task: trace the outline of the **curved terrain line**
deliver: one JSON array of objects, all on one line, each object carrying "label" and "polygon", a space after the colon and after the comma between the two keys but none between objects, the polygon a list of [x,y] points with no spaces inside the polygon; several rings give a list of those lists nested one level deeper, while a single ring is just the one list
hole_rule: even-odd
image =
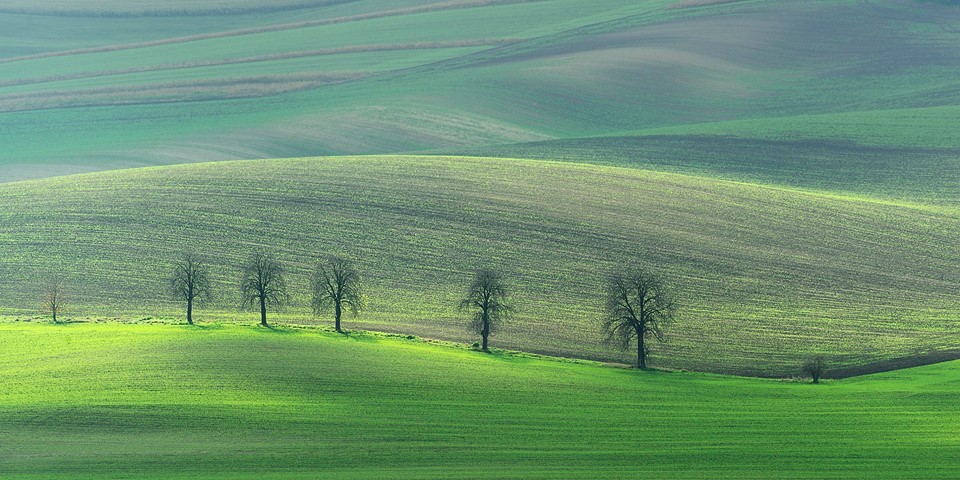
[{"label": "curved terrain line", "polygon": [[138,11],[134,10],[125,11],[121,10],[73,9],[55,8],[50,9],[17,7],[9,8],[0,8],[0,14],[27,15],[91,18],[127,18],[160,17],[207,16],[216,15],[237,15],[280,12],[330,6],[354,2],[358,0],[302,0],[298,2],[284,5],[248,7],[237,6],[233,7],[216,7],[203,9],[171,8],[166,9],[158,8]]},{"label": "curved terrain line", "polygon": [[261,62],[318,56],[323,56],[354,53],[360,53],[390,51],[436,49],[492,46],[496,47],[520,42],[524,39],[484,39],[476,40],[438,42],[424,42],[404,44],[381,44],[361,45],[304,51],[203,61],[189,62],[174,64],[156,65],[113,70],[105,70],[53,76],[18,79],[0,82],[0,88],[89,78],[158,71]]},{"label": "curved terrain line", "polygon": [[317,88],[361,79],[370,75],[358,73],[338,75],[305,75],[301,74],[246,77],[194,81],[168,82],[138,87],[106,87],[73,91],[67,90],[38,92],[0,96],[0,113],[118,105],[134,105],[202,101],[263,97]]},{"label": "curved terrain line", "polygon": [[929,365],[946,362],[960,360],[960,351],[954,350],[942,350],[906,357],[889,359],[856,366],[844,367],[829,370],[824,374],[824,378],[839,379],[861,376]]},{"label": "curved terrain line", "polygon": [[[843,367],[829,368],[823,373],[823,378],[837,380],[907,369],[960,360],[960,350],[949,349],[920,354]],[[630,369],[635,368],[632,364],[611,360],[607,357],[592,355],[563,354],[535,348],[503,350],[543,358],[595,362],[606,367]],[[705,370],[694,370],[700,373],[706,373],[745,378],[782,379],[791,377],[786,372],[776,373],[751,373],[733,369],[719,371]],[[388,336],[397,335],[404,337],[412,334],[399,326],[392,328],[388,325],[381,325],[376,329],[367,329],[359,331]],[[468,345],[459,338],[443,336],[421,336],[417,336],[427,342],[449,342]],[[677,370],[671,368],[653,367],[653,370],[672,372]],[[299,328],[308,328],[310,325],[285,324]],[[711,179],[710,177],[692,177]]]},{"label": "curved terrain line", "polygon": [[667,9],[681,9],[726,4],[742,2],[744,0],[684,0],[668,6]]},{"label": "curved terrain line", "polygon": [[0,59],[0,64],[18,62],[45,58],[136,49],[219,38],[281,31],[368,20],[394,16],[399,16],[439,11],[509,4],[535,2],[543,0],[456,0],[421,6],[326,19],[283,24],[234,30],[229,31],[185,36],[131,44],[109,45],[45,53]]}]

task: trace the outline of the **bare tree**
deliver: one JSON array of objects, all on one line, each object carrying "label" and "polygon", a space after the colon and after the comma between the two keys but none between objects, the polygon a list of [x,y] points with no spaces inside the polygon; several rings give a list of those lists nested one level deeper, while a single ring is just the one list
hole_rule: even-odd
[{"label": "bare tree", "polygon": [[312,303],[313,312],[316,316],[332,308],[334,313],[336,331],[341,333],[341,318],[344,307],[348,307],[355,316],[363,309],[365,300],[361,278],[359,273],[351,262],[340,257],[331,257],[318,266],[312,281],[312,288],[313,292]]},{"label": "bare tree", "polygon": [[801,372],[805,375],[811,377],[812,381],[816,384],[820,382],[820,380],[824,373],[826,368],[826,362],[823,356],[817,355],[802,365]]},{"label": "bare tree", "polygon": [[648,340],[655,339],[662,342],[664,328],[675,318],[677,305],[662,281],[657,276],[639,267],[623,272],[618,272],[610,275],[607,285],[604,323],[603,328],[608,335],[607,340],[618,344],[626,351],[635,340],[637,349],[637,368],[646,368],[646,359],[649,352]]},{"label": "bare tree", "polygon": [[209,279],[209,270],[207,265],[193,253],[186,253],[174,264],[169,285],[172,297],[186,302],[186,316],[188,324],[193,325],[193,309],[195,305],[200,306],[208,300],[211,295],[211,289]]},{"label": "bare tree", "polygon": [[53,323],[59,323],[57,316],[65,307],[67,303],[66,286],[65,281],[58,276],[54,276],[48,283],[45,290],[42,306],[43,312],[51,315]]},{"label": "bare tree", "polygon": [[250,258],[244,267],[241,283],[242,307],[252,309],[259,307],[262,326],[268,326],[267,319],[267,306],[278,307],[287,302],[288,298],[284,269],[275,256],[262,251],[257,251]]},{"label": "bare tree", "polygon": [[512,310],[508,296],[508,290],[497,272],[489,269],[482,269],[477,271],[464,299],[460,303],[460,310],[469,310],[473,312],[472,320],[469,326],[470,330],[482,336],[482,351],[488,351],[488,337],[495,332],[501,322]]}]

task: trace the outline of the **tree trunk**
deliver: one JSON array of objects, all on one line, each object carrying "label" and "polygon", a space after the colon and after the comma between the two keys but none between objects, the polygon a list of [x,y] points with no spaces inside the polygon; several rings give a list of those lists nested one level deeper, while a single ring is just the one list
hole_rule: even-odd
[{"label": "tree trunk", "polygon": [[265,299],[261,297],[260,302],[261,322],[261,326],[268,327],[267,320],[266,310]]},{"label": "tree trunk", "polygon": [[637,367],[641,369],[646,369],[646,353],[644,347],[644,338],[641,332],[637,337]]},{"label": "tree trunk", "polygon": [[488,349],[488,338],[490,330],[489,325],[489,318],[485,313],[483,320],[483,328],[481,333],[482,335],[482,350],[486,352]]},{"label": "tree trunk", "polygon": [[188,299],[186,317],[187,315],[187,321],[189,325],[193,325],[192,314],[192,304],[193,300],[192,299]]},{"label": "tree trunk", "polygon": [[340,302],[335,302],[335,328],[338,333],[342,333],[341,326],[341,315],[342,311]]},{"label": "tree trunk", "polygon": [[53,323],[58,323],[57,318],[57,311],[56,307],[54,307],[51,309],[52,313],[52,317]]}]

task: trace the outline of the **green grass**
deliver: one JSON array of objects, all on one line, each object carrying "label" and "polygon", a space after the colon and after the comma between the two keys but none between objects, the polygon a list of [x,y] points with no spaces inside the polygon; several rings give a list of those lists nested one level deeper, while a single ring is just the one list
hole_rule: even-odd
[{"label": "green grass", "polygon": [[955,122],[960,118],[960,106],[951,105],[925,108],[863,111],[830,114],[747,120],[669,127],[642,131],[639,135],[691,135],[803,141],[846,142],[867,147],[904,147],[960,150],[960,138],[953,134]]},{"label": "green grass", "polygon": [[[452,148],[439,151],[450,154],[539,159],[608,165],[679,173],[831,193],[865,196],[881,199],[956,207],[960,201],[960,146],[931,147],[917,137],[896,145],[875,145],[854,142],[844,136],[850,132],[824,119],[821,132],[781,132],[773,136],[774,127],[763,130],[745,127],[745,121],[723,129],[719,126],[704,125],[698,130],[692,127],[667,135],[652,134],[561,139],[493,146]],[[940,140],[947,140],[948,118],[938,120],[917,122],[917,130],[923,125],[941,129]],[[897,127],[884,128],[879,121],[872,125],[878,131],[892,134],[902,131]],[[831,138],[829,131],[841,132]],[[866,117],[863,130],[869,129]],[[792,128],[801,129],[797,122]],[[781,125],[791,124],[786,119]]]},{"label": "green grass", "polygon": [[[488,356],[445,341],[474,342],[456,305],[475,267],[502,269],[514,293],[517,314],[491,340],[495,347],[613,362],[633,360],[602,342],[598,296],[606,272],[634,258],[665,275],[681,300],[681,315],[653,351],[652,365],[676,369],[789,378],[805,358],[823,353],[836,377],[960,357],[959,169],[960,11],[946,3],[750,0],[678,9],[676,0],[542,1],[324,0],[169,2],[10,0],[0,7],[0,182],[98,170],[214,160],[410,152],[473,154],[481,157],[342,157],[192,164],[0,184],[0,478],[64,478],[955,478],[959,365],[952,363],[813,385],[675,371],[639,372],[582,361],[500,351]],[[331,252],[354,258],[365,274],[370,308],[345,326],[400,333],[335,335],[309,314],[308,275],[315,261]],[[279,253],[293,284],[291,305],[270,317],[277,329],[253,328],[257,315],[236,312],[240,264],[251,251],[263,245]],[[184,248],[206,255],[213,267],[215,299],[195,315],[200,327],[181,326],[180,306],[163,296],[170,264]],[[69,284],[68,325],[45,324],[36,311],[45,281],[56,272]]]},{"label": "green grass", "polygon": [[235,312],[240,263],[260,244],[279,252],[290,268],[295,300],[285,314],[297,322],[308,315],[307,275],[317,259],[334,252],[354,257],[368,277],[370,310],[349,325],[461,341],[473,341],[456,306],[473,269],[486,265],[501,269],[514,286],[518,314],[494,339],[494,344],[534,352],[623,361],[631,358],[601,343],[598,294],[605,274],[613,267],[634,258],[668,276],[683,303],[683,317],[669,330],[669,341],[654,350],[653,365],[758,375],[792,375],[803,358],[815,353],[827,354],[837,366],[854,367],[909,357],[953,355],[958,349],[960,249],[955,241],[960,215],[955,209],[884,202],[631,169],[505,159],[388,156],[229,162],[129,170],[0,185],[0,278],[5,278],[0,306],[9,315],[31,316],[49,272],[62,271],[73,289],[73,315],[180,318],[177,306],[163,298],[169,264],[184,248],[194,248],[213,262],[218,298],[199,318],[218,319]]},{"label": "green grass", "polygon": [[0,435],[0,474],[5,478],[521,478],[953,478],[959,466],[956,459],[960,368],[956,362],[818,385],[688,373],[646,372],[501,353],[487,355],[458,346],[363,334],[346,337],[322,330],[209,325],[205,327],[157,325],[2,323],[0,327]]},{"label": "green grass", "polygon": [[[956,105],[960,105],[956,67],[959,63],[956,8],[928,2],[917,8],[849,1],[779,2],[763,0],[678,9],[668,0],[597,2],[582,0],[548,0],[533,2],[389,2],[368,0],[290,10],[250,10],[234,15],[138,16],[137,8],[109,2],[84,4],[125,16],[100,18],[63,14],[60,3],[31,4],[38,14],[29,22],[21,15],[0,12],[0,26],[28,33],[11,39],[0,52],[0,128],[5,132],[5,147],[0,153],[0,181],[133,166],[228,159],[345,154],[398,153],[606,135],[625,132],[701,134],[718,133],[793,141],[825,141],[955,149]],[[338,82],[323,81],[324,76],[356,73]],[[289,57],[316,50],[335,54]],[[450,47],[426,51],[413,45]]]}]

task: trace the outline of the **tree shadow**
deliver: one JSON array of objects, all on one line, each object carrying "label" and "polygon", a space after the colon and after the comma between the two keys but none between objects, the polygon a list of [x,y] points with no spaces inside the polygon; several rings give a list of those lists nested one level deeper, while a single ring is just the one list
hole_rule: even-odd
[{"label": "tree shadow", "polygon": [[94,323],[88,320],[68,319],[65,320],[59,320],[55,322],[48,320],[45,323],[52,326],[68,326],[78,324],[83,324]]},{"label": "tree shadow", "polygon": [[269,324],[265,326],[259,323],[254,327],[259,331],[267,331],[272,333],[281,334],[294,334],[299,332],[294,329],[280,325],[275,325]]},{"label": "tree shadow", "polygon": [[196,323],[191,324],[186,323],[182,323],[176,324],[179,326],[191,328],[199,330],[210,331],[217,330],[221,330],[225,327],[220,322],[210,323]]}]

